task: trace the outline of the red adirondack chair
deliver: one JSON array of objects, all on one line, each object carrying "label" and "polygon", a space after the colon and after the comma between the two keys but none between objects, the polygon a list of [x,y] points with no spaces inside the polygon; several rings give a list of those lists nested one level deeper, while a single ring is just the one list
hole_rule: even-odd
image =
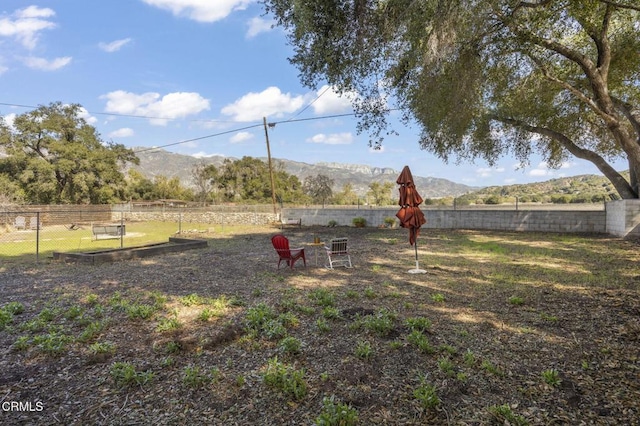
[{"label": "red adirondack chair", "polygon": [[306,266],[306,260],[304,250],[304,248],[300,248],[290,249],[289,244],[289,240],[285,236],[281,234],[277,234],[272,237],[272,243],[279,256],[278,270],[280,266],[280,263],[284,260],[291,269],[293,270],[294,264],[297,260],[301,258],[304,263],[305,268]]}]

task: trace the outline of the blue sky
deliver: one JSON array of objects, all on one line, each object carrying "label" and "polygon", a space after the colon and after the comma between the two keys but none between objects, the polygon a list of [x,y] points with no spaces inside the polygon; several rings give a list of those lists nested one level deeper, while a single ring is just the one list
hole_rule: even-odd
[{"label": "blue sky", "polygon": [[282,122],[269,130],[271,156],[309,163],[326,162],[360,164],[399,169],[408,164],[414,175],[439,177],[474,186],[500,185],[541,181],[559,177],[598,172],[590,163],[573,159],[558,170],[551,170],[535,156],[528,167],[520,168],[514,158],[504,158],[493,168],[480,161],[475,163],[449,164],[418,148],[418,128],[394,127],[401,134],[387,138],[381,150],[369,149],[367,133],[358,135],[349,102],[325,86],[314,91],[300,85],[297,71],[287,60],[291,50],[281,29],[272,27],[272,23],[255,0],[179,0],[33,1],[3,0],[0,6],[0,114],[10,123],[13,116],[56,101],[81,104],[86,110],[85,118],[97,128],[103,140],[138,147],[164,146],[169,151],[193,156],[266,157],[266,147],[262,116],[269,122]]}]

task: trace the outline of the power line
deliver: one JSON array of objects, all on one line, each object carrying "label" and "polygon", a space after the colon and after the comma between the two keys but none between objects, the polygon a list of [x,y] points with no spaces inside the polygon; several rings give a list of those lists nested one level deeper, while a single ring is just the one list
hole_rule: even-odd
[{"label": "power line", "polygon": [[330,86],[327,85],[327,86],[319,95],[303,108],[296,114],[285,121],[290,121],[301,114],[315,103],[322,96],[329,90]]},{"label": "power line", "polygon": [[213,134],[185,140],[153,147],[139,150],[133,152],[137,153],[150,151],[171,146],[173,146],[196,141],[206,139],[223,135],[240,131],[254,128],[263,126],[260,124],[255,124],[248,126],[244,127],[230,130]]},{"label": "power line", "polygon": [[[241,131],[263,126],[263,124],[255,124],[226,131],[194,138],[148,148],[135,151],[135,153],[145,152],[186,143],[211,138]],[[267,123],[271,128],[278,124],[282,124],[316,120],[336,118],[357,115],[354,113],[347,113],[343,114],[339,114],[326,116],[297,119],[292,119]]]},{"label": "power line", "polygon": [[[261,127],[264,124],[252,124],[247,126],[217,133],[170,143],[134,151],[136,153],[140,153],[182,144],[211,138],[245,130]],[[282,124],[336,118],[358,115],[355,113],[349,113],[329,115],[325,116],[294,119],[307,109],[325,93],[329,90],[329,86],[323,91],[317,97],[294,116],[286,120],[271,122],[268,123],[269,127],[273,127],[278,124]],[[97,113],[86,111],[90,114],[97,115],[105,115],[126,117],[150,119],[159,119],[172,120],[174,119],[163,117],[154,117],[104,113]],[[38,107],[17,104],[5,103],[0,102],[0,106],[7,106],[16,107],[37,109]],[[188,120],[191,121],[217,121],[215,120]]]}]

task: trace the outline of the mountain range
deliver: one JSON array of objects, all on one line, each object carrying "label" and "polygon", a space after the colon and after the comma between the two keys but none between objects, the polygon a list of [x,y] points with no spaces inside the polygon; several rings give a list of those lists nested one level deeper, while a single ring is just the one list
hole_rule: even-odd
[{"label": "mountain range", "polygon": [[[391,168],[382,168],[365,165],[334,163],[318,163],[312,164],[282,159],[272,159],[273,164],[283,169],[288,173],[297,177],[303,182],[309,176],[325,175],[334,181],[334,192],[341,192],[346,183],[350,183],[355,193],[362,196],[366,194],[372,182],[390,182],[394,184],[400,172]],[[161,175],[169,178],[178,177],[182,185],[186,187],[193,187],[192,170],[197,163],[212,164],[219,168],[226,159],[231,157],[215,156],[198,158],[191,156],[173,153],[161,149],[150,150],[143,148],[133,148],[140,160],[140,164],[132,167],[138,170],[146,177],[152,179],[156,176]],[[457,183],[441,178],[414,176],[415,184],[420,189],[420,194],[425,198],[438,198],[451,196],[455,197],[475,191],[481,188]],[[267,157],[259,159],[267,162]]]}]

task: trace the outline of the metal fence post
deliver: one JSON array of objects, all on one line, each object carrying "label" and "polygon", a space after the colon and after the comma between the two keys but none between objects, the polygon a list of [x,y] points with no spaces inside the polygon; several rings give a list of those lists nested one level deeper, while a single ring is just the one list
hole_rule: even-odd
[{"label": "metal fence post", "polygon": [[40,232],[40,211],[36,212],[36,263],[39,263],[39,252]]},{"label": "metal fence post", "polygon": [[124,209],[121,209],[120,228],[120,248],[122,249],[124,245],[124,236],[125,232],[124,223]]}]

